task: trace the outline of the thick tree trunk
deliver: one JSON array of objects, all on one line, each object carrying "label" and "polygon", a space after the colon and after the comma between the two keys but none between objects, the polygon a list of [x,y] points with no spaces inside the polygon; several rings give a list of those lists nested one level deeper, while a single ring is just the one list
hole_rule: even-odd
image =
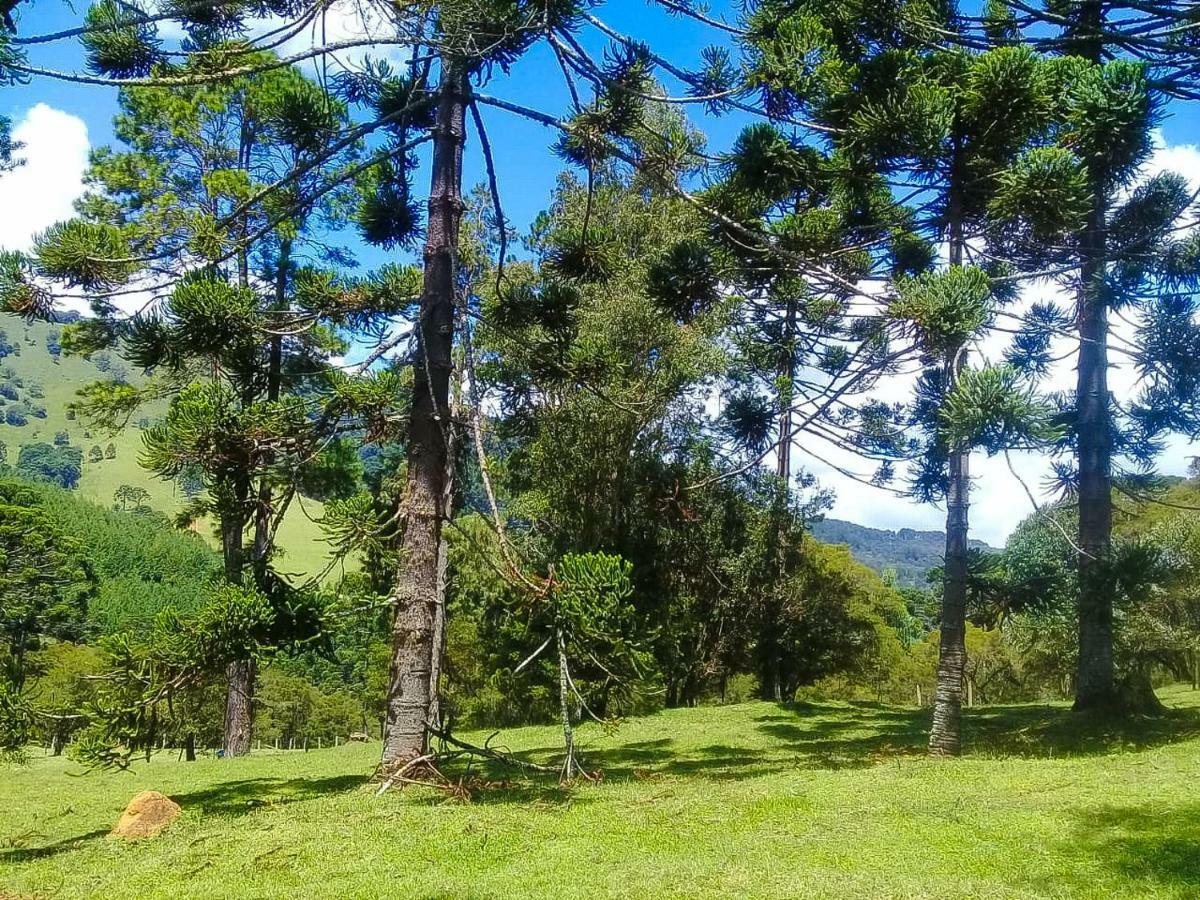
[{"label": "thick tree trunk", "polygon": [[1144,715],[1162,714],[1166,708],[1157,697],[1154,691],[1149,666],[1140,666],[1133,669],[1123,678],[1117,688],[1117,693],[1121,708],[1127,711]]},{"label": "thick tree trunk", "polygon": [[196,762],[195,734],[191,731],[186,735],[184,748],[185,752],[185,761],[190,762]]},{"label": "thick tree trunk", "polygon": [[[1111,546],[1111,427],[1107,380],[1107,294],[1105,282],[1108,247],[1106,233],[1109,198],[1105,192],[1108,174],[1100,163],[1092,162],[1087,171],[1094,194],[1086,229],[1080,244],[1080,270],[1077,322],[1079,337],[1076,404],[1077,462],[1079,484],[1078,561],[1078,650],[1074,709],[1117,708],[1120,704],[1114,673],[1113,594],[1107,567]],[[1105,5],[1097,0],[1084,0],[1076,11],[1078,44],[1074,52],[1097,65],[1105,61]]]},{"label": "thick tree trunk", "polygon": [[228,664],[226,671],[228,683],[224,727],[224,750],[226,756],[238,756],[248,754],[251,748],[254,694],[257,669],[256,661],[250,658],[236,660]]},{"label": "thick tree trunk", "polygon": [[[226,697],[223,740],[223,749],[226,756],[239,756],[249,752],[252,733],[253,703],[257,666],[252,658],[231,661],[226,668]],[[245,557],[243,543],[244,520],[243,515],[249,484],[243,481],[233,487],[233,510],[225,510],[222,517],[222,546],[226,580],[232,584],[243,584]]]},{"label": "thick tree trunk", "polygon": [[468,82],[465,64],[459,60],[444,60],[436,119],[426,245],[424,255],[424,281],[414,363],[413,402],[409,431],[408,468],[404,523],[400,538],[401,557],[392,598],[395,610],[382,763],[387,767],[423,754],[427,746],[427,730],[434,692],[433,680],[441,534],[444,515],[450,375],[456,283],[455,260],[462,209],[461,186],[465,112]]},{"label": "thick tree trunk", "polygon": [[[966,447],[951,447],[947,462],[947,512],[938,667],[935,688],[932,724],[928,747],[931,756],[957,756],[961,751],[961,714],[964,674],[967,658],[965,642],[967,595],[970,475],[969,471],[970,449]],[[952,266],[963,265],[965,242],[959,168],[957,157],[951,169],[948,199],[948,239],[949,261]],[[951,392],[965,366],[967,349],[964,345],[946,358],[946,390]]]}]

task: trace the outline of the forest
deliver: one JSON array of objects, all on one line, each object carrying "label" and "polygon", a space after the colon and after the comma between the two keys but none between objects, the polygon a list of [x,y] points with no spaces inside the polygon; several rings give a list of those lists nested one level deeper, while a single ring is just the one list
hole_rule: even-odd
[{"label": "forest", "polygon": [[[88,896],[814,896],[1195,896],[1200,858],[1184,835],[1200,818],[1183,800],[1200,736],[1200,455],[1200,290],[1200,7],[1132,0],[756,0],[711,6],[692,0],[104,0],[87,4],[0,0],[0,111],[88,105],[84,159],[67,215],[0,244],[0,781],[0,897]],[[137,786],[170,792],[180,823],[118,852],[99,842]],[[31,113],[0,118],[0,190],[43,171]],[[322,816],[333,816],[360,869],[321,856]],[[852,821],[865,852],[847,857],[813,834]],[[1056,778],[1074,785],[1066,812],[1043,806]],[[428,868],[395,858],[406,833]],[[842,521],[848,493],[867,522]]]}]

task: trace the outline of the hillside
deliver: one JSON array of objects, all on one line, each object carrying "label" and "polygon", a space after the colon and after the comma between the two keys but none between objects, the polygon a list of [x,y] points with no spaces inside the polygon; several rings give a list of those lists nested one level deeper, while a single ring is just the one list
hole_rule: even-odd
[{"label": "hillside", "polygon": [[220,570],[220,561],[214,550],[195,534],[174,529],[160,515],[112,509],[55,486],[30,484],[39,496],[39,504],[65,536],[74,540],[88,562],[96,583],[95,596],[88,602],[88,620],[94,632],[111,633],[147,622],[160,610],[170,605],[183,613],[199,604],[212,577]]},{"label": "hillside", "polygon": [[[91,360],[53,353],[61,326],[0,314],[0,421],[0,434],[10,466],[18,466],[21,447],[39,443],[54,446],[56,441],[66,440],[65,449],[77,451],[81,470],[75,489],[79,495],[109,507],[119,486],[125,484],[143,488],[148,492],[147,506],[171,516],[186,502],[186,493],[178,483],[154,478],[137,464],[141,445],[141,428],[165,412],[166,403],[149,405],[128,428],[114,433],[88,430],[66,410],[82,385],[120,373],[135,385],[142,375],[129,369],[113,354],[96,354]],[[321,504],[305,500],[303,509],[293,506],[280,529],[281,571],[302,576],[323,570],[328,553],[319,528],[312,520],[321,514]],[[216,546],[210,527],[197,529]]]},{"label": "hillside", "polygon": [[[1184,898],[1200,894],[1200,866],[1194,846],[1200,815],[1192,796],[1200,765],[1200,714],[1196,692],[1176,687],[1162,694],[1178,710],[1167,716],[1122,725],[1088,720],[1052,704],[965,709],[969,756],[957,761],[929,761],[922,752],[929,711],[879,706],[747,704],[674,710],[625,722],[616,732],[586,723],[578,731],[586,761],[604,779],[563,790],[551,775],[533,778],[515,770],[474,771],[470,803],[452,793],[411,786],[379,797],[367,780],[379,756],[378,742],[185,763],[168,751],[125,771],[87,774],[64,758],[37,757],[24,767],[0,765],[0,896],[75,898],[445,897],[514,898],[936,897],[941,898]],[[145,789],[161,790],[182,805],[182,817],[156,839],[126,844],[105,837],[132,796]],[[553,727],[510,729],[494,742],[542,762],[556,762],[562,737]]]},{"label": "hillside", "polygon": [[[872,528],[841,520],[827,518],[811,523],[811,531],[815,538],[826,543],[847,545],[856,559],[881,574],[892,572],[898,585],[922,587],[926,585],[926,573],[931,569],[941,565],[945,548],[945,534],[939,531],[920,531],[906,528],[896,531]],[[983,541],[971,541],[971,547],[993,550]]]}]

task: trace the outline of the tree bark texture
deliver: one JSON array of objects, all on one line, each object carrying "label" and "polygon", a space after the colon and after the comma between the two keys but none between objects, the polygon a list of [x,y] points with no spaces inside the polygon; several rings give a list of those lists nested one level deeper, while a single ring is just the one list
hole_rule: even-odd
[{"label": "tree bark texture", "polygon": [[450,421],[449,392],[456,284],[455,259],[463,204],[461,196],[462,161],[468,79],[462,60],[444,59],[436,118],[424,264],[424,277],[414,361],[413,404],[409,427],[408,462],[404,523],[400,535],[400,558],[392,599],[394,610],[391,660],[382,761],[386,767],[423,755],[427,747],[429,718],[434,701],[434,669],[441,533],[445,513],[445,489]]},{"label": "tree bark texture", "polygon": [[1076,405],[1077,454],[1079,486],[1078,561],[1079,586],[1078,619],[1079,646],[1075,706],[1076,710],[1109,707],[1116,703],[1113,650],[1113,593],[1107,562],[1111,547],[1112,514],[1111,501],[1111,428],[1107,381],[1107,307],[1105,285],[1105,198],[1097,191],[1081,251],[1080,292],[1077,311],[1079,340]]},{"label": "tree bark texture", "polygon": [[964,670],[966,663],[965,630],[967,590],[969,483],[969,452],[956,450],[949,457],[949,481],[947,495],[947,523],[938,666],[934,702],[933,722],[929,742],[929,753],[935,756],[953,756],[961,753],[961,715]]}]

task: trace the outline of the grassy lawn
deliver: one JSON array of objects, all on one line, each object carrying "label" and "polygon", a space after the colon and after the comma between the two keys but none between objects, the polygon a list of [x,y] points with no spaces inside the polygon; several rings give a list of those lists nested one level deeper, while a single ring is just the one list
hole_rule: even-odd
[{"label": "grassy lawn", "polygon": [[[860,705],[784,706],[766,703],[672,711],[625,723],[614,735],[586,725],[580,732],[589,767],[603,770],[603,781],[571,789],[494,771],[486,774],[496,782],[466,803],[420,787],[376,797],[366,781],[378,754],[378,743],[183,763],[167,753],[127,771],[84,775],[67,761],[44,758],[0,770],[0,896],[105,898],[359,897],[1195,897],[1200,895],[1200,698],[1181,687],[1162,692],[1171,714],[1115,727],[1079,718],[1058,706],[989,707],[969,711],[970,755],[958,761],[934,763],[920,757],[927,712]],[[183,816],[158,839],[130,844],[105,837],[125,803],[142,789],[160,789],[182,804]],[[516,729],[502,736],[509,748],[551,761],[559,737],[553,728]]]}]

